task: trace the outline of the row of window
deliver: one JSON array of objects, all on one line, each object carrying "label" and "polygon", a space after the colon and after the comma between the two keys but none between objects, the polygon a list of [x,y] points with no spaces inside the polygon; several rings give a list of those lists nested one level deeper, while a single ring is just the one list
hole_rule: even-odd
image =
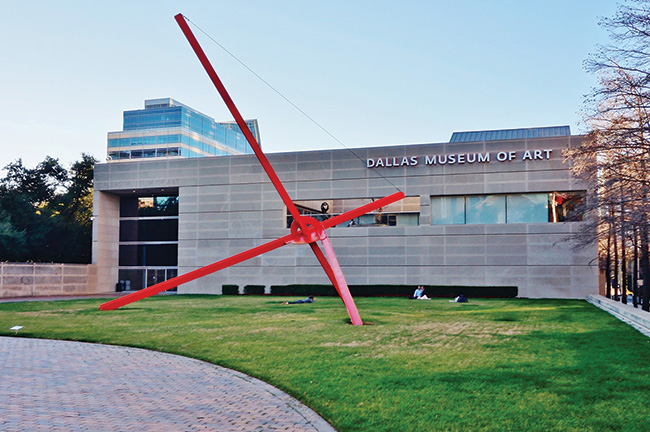
[{"label": "row of window", "polygon": [[[177,144],[181,143],[187,146],[195,148],[212,155],[220,155],[231,154],[209,143],[192,138],[184,134],[169,134],[171,135],[143,136],[120,138],[108,138],[108,148],[136,146],[166,144]],[[234,136],[223,140],[226,146],[244,153],[246,152],[246,143],[245,139]]]},{"label": "row of window", "polygon": [[119,138],[108,138],[108,147],[123,147],[144,145],[167,144],[171,143],[172,144],[181,142],[180,134],[166,134],[168,135],[146,136]]},{"label": "row of window", "polygon": [[[431,197],[431,225],[467,224],[539,223],[549,223],[582,220],[576,209],[584,201],[585,192],[553,192],[551,193],[514,194],[451,196]],[[405,199],[357,218],[340,226],[412,226],[420,224],[420,197],[406,197]],[[308,215],[322,221],[368,203],[370,199],[350,199],[346,200],[316,200],[295,202],[300,214]],[[293,218],[287,210],[286,226],[290,228]]]},{"label": "row of window", "polygon": [[[181,156],[187,158],[205,157],[205,154],[199,153],[185,148],[171,147],[173,148],[159,149],[146,149],[126,151],[117,151],[109,152],[108,155],[112,160],[122,160],[135,159],[174,156]],[[223,156],[228,153],[221,152]]]},{"label": "row of window", "polygon": [[174,156],[178,156],[182,153],[178,147],[173,147],[171,148],[146,149],[127,151],[116,151],[108,152],[108,156],[109,156],[111,160],[122,160],[146,158],[163,157]]},{"label": "row of window", "polygon": [[580,214],[576,212],[577,207],[584,201],[584,192],[554,192],[550,193],[516,194],[454,196],[431,197],[431,223],[435,225],[462,224],[492,224],[515,223],[550,223],[581,220]]},{"label": "row of window", "polygon": [[[420,197],[407,197],[397,202],[389,204],[373,212],[363,215],[339,225],[339,227],[358,226],[395,226],[402,225],[415,226],[419,225],[420,201]],[[308,215],[320,221],[326,220],[332,217],[371,203],[375,199],[369,198],[364,199],[343,199],[311,200],[295,201],[294,203],[301,215]],[[287,210],[286,226],[290,228],[293,218]]]}]

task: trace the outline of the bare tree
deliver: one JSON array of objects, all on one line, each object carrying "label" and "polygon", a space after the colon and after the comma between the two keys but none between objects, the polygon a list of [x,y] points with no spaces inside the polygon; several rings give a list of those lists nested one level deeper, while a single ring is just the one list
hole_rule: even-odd
[{"label": "bare tree", "polygon": [[[599,240],[606,269],[608,292],[612,280],[622,288],[622,300],[626,301],[628,257],[637,255],[641,274],[644,279],[642,294],[642,309],[650,311],[650,258],[648,237],[650,217],[650,169],[646,162],[650,155],[650,0],[631,0],[619,6],[613,17],[602,19],[600,23],[609,33],[611,43],[598,47],[586,62],[586,68],[598,76],[598,84],[584,99],[583,120],[590,130],[581,146],[567,151],[566,156],[572,161],[574,173],[594,185],[594,189],[590,191],[585,210],[596,211],[598,216],[591,226],[587,226],[594,234],[584,236],[583,242]],[[632,274],[632,287],[636,286],[637,271]],[[614,298],[618,296],[617,286],[613,286]],[[618,260],[619,250],[622,260]]]}]

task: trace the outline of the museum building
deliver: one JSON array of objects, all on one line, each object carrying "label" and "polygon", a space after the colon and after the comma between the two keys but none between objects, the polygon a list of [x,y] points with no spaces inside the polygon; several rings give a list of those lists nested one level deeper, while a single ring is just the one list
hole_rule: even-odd
[{"label": "museum building", "polygon": [[[269,160],[301,213],[323,220],[400,190],[407,198],[327,230],[348,285],[426,285],[474,287],[516,287],[517,297],[542,298],[583,298],[598,291],[597,251],[595,246],[576,250],[569,239],[583,224],[574,208],[584,199],[588,185],[574,178],[562,150],[579,145],[583,136],[572,136],[568,126],[454,133],[448,143],[442,143],[268,154]],[[288,234],[292,219],[254,154],[215,157],[144,159],[103,163],[96,165],[93,230],[93,263],[97,265],[102,291],[140,289],[220,260]],[[265,285],[267,293],[272,285],[330,284],[308,245],[288,245],[179,287],[177,292],[221,294],[223,285]]]}]

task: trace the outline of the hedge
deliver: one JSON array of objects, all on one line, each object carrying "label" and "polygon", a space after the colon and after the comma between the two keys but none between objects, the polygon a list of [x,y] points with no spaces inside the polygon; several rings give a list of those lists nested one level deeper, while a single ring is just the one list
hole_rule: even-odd
[{"label": "hedge", "polygon": [[222,285],[222,294],[225,295],[238,295],[239,293],[239,287],[238,285],[234,285],[226,284],[227,285]]},{"label": "hedge", "polygon": [[245,285],[244,288],[244,294],[251,295],[264,295],[265,285]]},{"label": "hedge", "polygon": [[[457,296],[461,293],[470,298],[513,298],[517,296],[518,291],[517,287],[483,286],[451,286],[423,285],[427,296],[432,297],[453,298]],[[411,296],[417,287],[414,285],[349,285],[350,291],[353,296],[363,297],[382,296],[395,296],[406,297]],[[308,284],[296,284],[292,285],[273,285],[270,289],[272,295],[285,295],[306,296],[310,295],[319,296],[336,296],[337,294],[332,285]]]}]

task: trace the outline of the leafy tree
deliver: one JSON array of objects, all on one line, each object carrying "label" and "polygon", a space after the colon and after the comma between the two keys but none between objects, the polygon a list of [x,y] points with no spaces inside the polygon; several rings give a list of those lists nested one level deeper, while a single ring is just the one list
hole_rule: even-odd
[{"label": "leafy tree", "polygon": [[91,156],[83,154],[81,160],[74,162],[69,171],[62,167],[58,160],[48,156],[33,169],[25,167],[20,159],[6,166],[6,176],[0,180],[0,259],[16,261],[59,262],[85,263],[90,262],[93,170],[96,160]]}]

